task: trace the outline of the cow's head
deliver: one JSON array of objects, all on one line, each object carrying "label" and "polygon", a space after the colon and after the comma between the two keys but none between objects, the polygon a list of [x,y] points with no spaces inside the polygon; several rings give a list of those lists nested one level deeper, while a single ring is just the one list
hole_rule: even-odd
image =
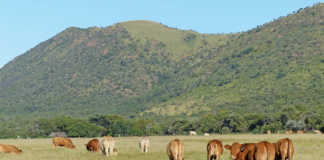
[{"label": "cow's head", "polygon": [[236,142],[235,142],[231,145],[225,145],[225,149],[229,150],[231,153],[231,159],[235,160],[237,159],[239,154],[241,151],[242,144],[240,144]]}]

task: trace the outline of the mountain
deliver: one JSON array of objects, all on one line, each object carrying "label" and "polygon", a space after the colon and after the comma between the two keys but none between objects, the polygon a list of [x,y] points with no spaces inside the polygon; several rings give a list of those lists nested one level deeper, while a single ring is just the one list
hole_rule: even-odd
[{"label": "mountain", "polygon": [[160,116],[193,116],[208,112],[216,112],[227,110],[238,112],[275,112],[279,110],[299,106],[312,110],[324,104],[324,11],[324,4],[319,4],[302,9],[294,13],[257,27],[246,32],[231,34],[201,34],[191,30],[182,30],[169,27],[159,23],[148,21],[132,21],[120,23],[104,28],[94,27],[83,29],[75,27],[71,27],[33,48],[15,59],[0,69],[0,116],[15,116],[22,115],[27,117],[64,115],[83,116],[112,113],[127,115]]}]

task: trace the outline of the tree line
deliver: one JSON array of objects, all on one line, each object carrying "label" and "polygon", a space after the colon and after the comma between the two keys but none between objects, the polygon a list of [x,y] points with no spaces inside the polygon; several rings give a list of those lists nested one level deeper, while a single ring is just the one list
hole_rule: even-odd
[{"label": "tree line", "polygon": [[[198,132],[198,134],[209,133],[223,134],[238,133],[248,133],[261,134],[270,131],[274,133],[279,132],[283,133],[287,130],[291,130],[295,131],[300,130],[310,131],[315,129],[324,132],[324,115],[320,109],[316,112],[308,111],[302,107],[295,107],[291,108],[287,108],[277,113],[241,113],[226,111],[227,110],[196,116],[198,117],[170,117],[166,118],[158,117],[137,117],[135,116],[125,117],[118,115],[98,115],[90,117],[86,119],[75,118],[66,116],[60,116],[52,118],[39,118],[32,122],[28,121],[21,122],[17,121],[1,121],[2,126],[0,132],[0,138],[33,137],[47,137],[53,132],[64,132],[70,137],[95,137],[107,135],[118,136],[141,136],[145,135],[149,136],[158,135],[186,135],[192,130]],[[21,123],[25,123],[25,127],[22,127]]]}]

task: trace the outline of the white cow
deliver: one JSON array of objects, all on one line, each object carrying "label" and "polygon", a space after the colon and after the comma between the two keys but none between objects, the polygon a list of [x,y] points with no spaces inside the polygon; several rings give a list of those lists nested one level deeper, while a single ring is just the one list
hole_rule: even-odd
[{"label": "white cow", "polygon": [[142,137],[139,142],[139,146],[142,152],[147,153],[148,151],[148,147],[149,149],[150,142],[148,137]]},{"label": "white cow", "polygon": [[107,157],[113,155],[114,155],[114,149],[115,143],[114,139],[110,136],[105,136],[100,142],[100,148],[103,154],[107,156]]},{"label": "white cow", "polygon": [[210,136],[210,134],[208,133],[204,133],[204,136]]},{"label": "white cow", "polygon": [[190,131],[189,134],[190,135],[196,135],[198,134],[194,131]]}]

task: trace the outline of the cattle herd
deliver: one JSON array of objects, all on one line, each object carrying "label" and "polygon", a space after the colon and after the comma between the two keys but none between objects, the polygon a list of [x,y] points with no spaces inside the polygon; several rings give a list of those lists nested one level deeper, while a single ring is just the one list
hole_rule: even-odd
[{"label": "cattle herd", "polygon": [[[274,143],[263,141],[255,143],[246,143],[242,144],[235,142],[230,145],[228,144],[223,147],[222,141],[215,139],[209,141],[207,145],[207,160],[220,160],[223,154],[224,148],[230,151],[230,159],[235,160],[293,160],[294,149],[293,144],[291,139],[287,138],[283,138]],[[97,152],[101,151],[103,155],[107,156],[116,156],[118,153],[118,151],[115,147],[115,142],[112,136],[106,136],[100,139],[102,140],[94,139],[90,140],[87,144],[85,144],[87,150],[91,152]],[[169,160],[184,160],[184,143],[178,139],[174,139],[169,142],[166,149]],[[75,146],[69,138],[58,137],[54,137],[52,141],[54,146],[64,147],[72,149],[76,148]],[[0,144],[0,152],[7,153],[14,153],[19,154],[23,151],[12,145],[8,145]],[[142,137],[139,141],[139,147],[141,152],[147,153],[149,148],[150,142],[148,137]]]}]

